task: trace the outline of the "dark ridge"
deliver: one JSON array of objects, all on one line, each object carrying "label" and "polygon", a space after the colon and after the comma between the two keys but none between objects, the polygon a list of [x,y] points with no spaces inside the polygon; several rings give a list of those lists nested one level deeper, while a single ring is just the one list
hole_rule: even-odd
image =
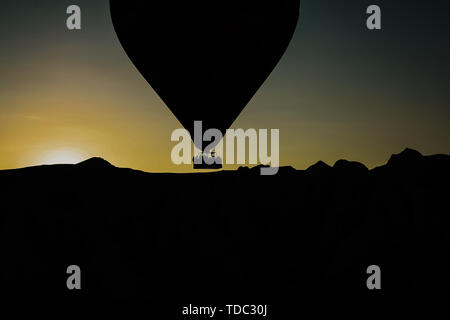
[{"label": "dark ridge", "polygon": [[[279,167],[278,174],[287,174],[300,171],[312,172],[317,173],[321,172],[338,171],[346,172],[347,171],[356,173],[360,172],[384,170],[391,167],[409,169],[415,165],[419,165],[421,161],[426,163],[433,162],[446,162],[450,160],[450,155],[444,154],[439,154],[424,156],[419,152],[413,149],[405,148],[401,153],[391,155],[387,163],[373,169],[369,170],[363,163],[341,159],[336,162],[332,167],[326,163],[320,160],[305,170],[298,170],[291,166],[285,166]],[[41,165],[23,168],[0,170],[0,172],[23,170],[34,170],[40,168],[47,168],[45,169],[58,168],[75,167],[96,169],[107,168],[118,168],[106,160],[100,157],[93,157],[74,165],[68,164]],[[261,164],[253,167],[241,166],[235,171],[239,174],[260,174],[260,169],[270,166]],[[234,172],[227,170],[221,170],[214,173],[227,172]],[[139,171],[141,170],[128,169],[134,171]]]},{"label": "dark ridge", "polygon": [[286,174],[293,173],[297,171],[294,167],[290,166],[281,166],[283,167],[279,167],[278,175],[279,174]]},{"label": "dark ridge", "polygon": [[75,165],[79,167],[80,167],[100,169],[101,168],[116,168],[113,165],[104,159],[100,157],[93,157],[89,159],[88,159],[77,164]]},{"label": "dark ridge", "polygon": [[331,166],[330,166],[321,160],[307,168],[306,172],[325,172],[331,169]]},{"label": "dark ridge", "polygon": [[355,171],[353,172],[359,171],[363,172],[368,171],[368,168],[363,164],[359,162],[354,161],[350,161],[342,159],[341,159],[337,161],[336,162],[333,167],[335,169],[343,171]]},{"label": "dark ridge", "polygon": [[450,155],[444,154],[437,154],[433,155],[425,156],[426,159],[433,161],[440,161],[438,162],[450,161]]},{"label": "dark ridge", "polygon": [[[445,155],[428,156],[414,164],[413,170],[404,168],[403,163],[423,158],[410,149],[392,157],[400,166],[385,165],[369,173],[363,165],[345,160],[336,161],[333,168],[321,161],[310,167],[307,172],[283,166],[273,178],[259,176],[261,166],[201,174],[150,174],[130,169],[116,168],[101,158],[93,158],[76,165],[54,165],[0,172],[0,234],[2,246],[2,262],[0,266],[0,288],[12,297],[33,299],[37,296],[53,301],[61,297],[95,299],[164,299],[172,300],[212,298],[219,300],[256,298],[262,300],[317,298],[387,298],[448,296],[450,278],[442,276],[450,267],[447,255],[450,245],[448,233],[450,222],[448,199],[450,192],[450,157]],[[67,267],[75,263],[81,267],[82,290],[76,292],[66,289]],[[380,265],[382,288],[378,293],[366,287],[367,267],[372,264]]]},{"label": "dark ridge", "polygon": [[414,149],[407,148],[398,154],[393,154],[390,158],[386,165],[389,166],[410,166],[416,164],[424,158],[422,154]]}]

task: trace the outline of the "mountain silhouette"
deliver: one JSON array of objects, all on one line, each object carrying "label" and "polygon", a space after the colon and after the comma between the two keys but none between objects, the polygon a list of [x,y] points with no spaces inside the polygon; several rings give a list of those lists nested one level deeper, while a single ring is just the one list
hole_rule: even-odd
[{"label": "mountain silhouette", "polygon": [[77,164],[77,166],[82,167],[84,167],[92,169],[113,168],[115,167],[107,161],[102,158],[98,157],[94,157],[89,159],[88,159]]},{"label": "mountain silhouette", "polygon": [[334,169],[346,172],[359,172],[364,173],[369,170],[368,169],[364,164],[354,161],[349,161],[341,159],[341,160],[336,161],[336,162],[333,167]]},{"label": "mountain silhouette", "polygon": [[331,168],[329,165],[322,161],[318,161],[318,162],[310,166],[306,171],[313,173],[321,173],[328,172]]},{"label": "mountain silhouette", "polygon": [[[449,229],[450,221],[448,200],[450,155],[423,156],[415,150],[407,149],[390,158],[386,164],[371,170],[357,162],[339,160],[332,167],[320,161],[304,171],[283,166],[275,176],[260,176],[260,167],[242,167],[235,171],[184,174],[152,173],[117,167],[100,158],[92,158],[75,165],[52,165],[0,171],[1,242],[0,287],[12,297],[80,297],[88,299],[108,298],[179,299],[248,299],[345,298],[418,297],[448,296],[450,284],[446,275],[450,267],[447,257],[450,247]],[[71,264],[79,265],[82,271],[82,291],[66,290],[67,268]],[[382,273],[382,290],[367,290],[367,267],[374,264],[380,266]]]},{"label": "mountain silhouette", "polygon": [[403,165],[407,163],[416,163],[424,159],[423,155],[419,152],[415,150],[408,148],[407,148],[399,154],[395,154],[391,156],[387,164],[389,166]]}]

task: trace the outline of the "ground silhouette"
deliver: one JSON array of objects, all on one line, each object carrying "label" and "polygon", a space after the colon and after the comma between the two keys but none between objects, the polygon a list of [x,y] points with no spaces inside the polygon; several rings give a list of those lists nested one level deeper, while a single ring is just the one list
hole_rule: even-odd
[{"label": "ground silhouette", "polygon": [[[450,155],[423,156],[417,151],[407,149],[390,158],[386,165],[370,170],[361,163],[339,160],[332,167],[320,161],[305,171],[283,166],[275,176],[259,176],[259,167],[211,173],[177,174],[151,173],[115,167],[101,158],[93,158],[76,165],[52,165],[0,171],[1,217],[0,243],[2,256],[0,267],[0,288],[11,297],[52,297],[117,298],[238,299],[292,299],[308,297],[394,297],[447,296],[450,290],[448,253],[450,248],[448,203]],[[69,291],[66,287],[66,267],[73,264],[80,265],[82,272],[82,291]],[[366,268],[373,264],[380,265],[382,272],[382,291],[368,291],[366,285]]]}]

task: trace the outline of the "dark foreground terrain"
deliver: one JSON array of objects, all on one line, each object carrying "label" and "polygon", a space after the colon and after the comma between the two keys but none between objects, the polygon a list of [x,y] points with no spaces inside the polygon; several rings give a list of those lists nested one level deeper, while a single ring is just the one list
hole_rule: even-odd
[{"label": "dark foreground terrain", "polygon": [[[46,297],[127,298],[176,298],[188,301],[204,298],[220,300],[225,298],[274,299],[313,297],[421,297],[448,296],[450,291],[450,235],[449,184],[450,155],[423,156],[415,150],[408,149],[392,156],[385,166],[370,170],[360,163],[339,160],[332,168],[321,162],[302,172],[285,166],[276,176],[260,176],[258,168],[242,168],[238,171],[195,174],[154,174],[114,167],[102,159],[94,158],[76,165],[55,165],[0,171],[0,289],[8,296]],[[82,291],[69,291],[66,286],[66,267],[73,264],[80,265],[82,272]],[[382,289],[369,291],[366,286],[366,268],[371,264],[380,265]]]}]

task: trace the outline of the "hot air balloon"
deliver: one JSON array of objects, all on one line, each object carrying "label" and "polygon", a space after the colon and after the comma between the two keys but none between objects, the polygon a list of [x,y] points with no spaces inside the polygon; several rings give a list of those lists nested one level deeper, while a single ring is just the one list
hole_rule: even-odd
[{"label": "hot air balloon", "polygon": [[[224,134],[247,104],[275,67],[285,51],[293,35],[298,20],[300,0],[179,1],[167,0],[110,0],[110,10],[114,28],[125,51],[135,66],[180,122],[194,138],[194,121],[202,121],[203,129],[214,128],[218,129]],[[202,151],[203,146],[196,145]]]}]

